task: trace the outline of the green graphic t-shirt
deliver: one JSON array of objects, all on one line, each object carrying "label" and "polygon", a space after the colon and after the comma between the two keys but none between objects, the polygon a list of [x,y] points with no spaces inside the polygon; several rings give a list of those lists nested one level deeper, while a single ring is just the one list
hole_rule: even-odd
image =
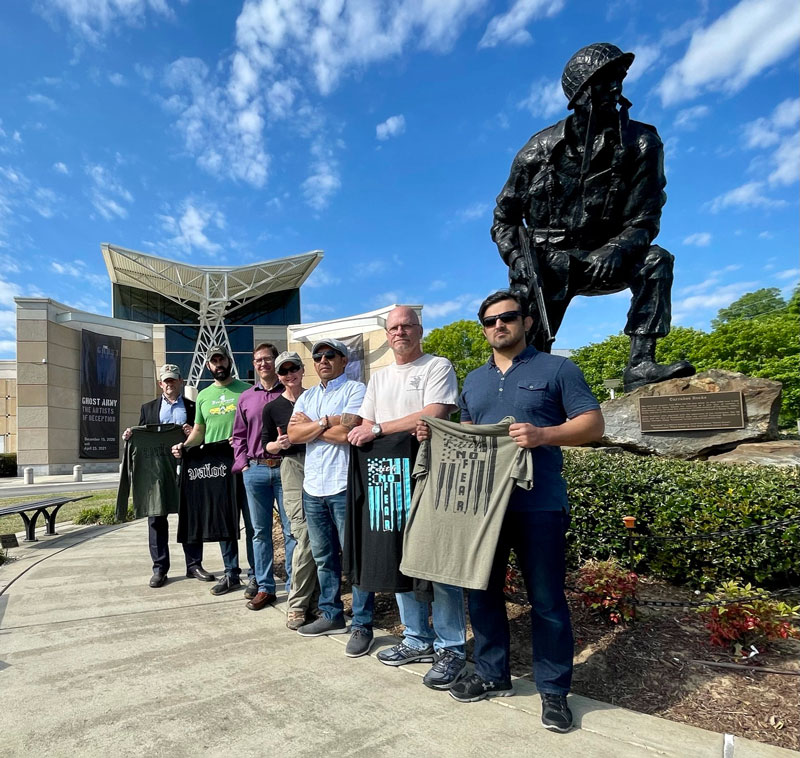
[{"label": "green graphic t-shirt", "polygon": [[228,439],[232,436],[236,408],[239,397],[245,390],[250,389],[251,385],[235,378],[231,383],[224,387],[220,387],[213,384],[199,392],[196,401],[196,414],[195,423],[205,425],[205,442],[210,443]]}]

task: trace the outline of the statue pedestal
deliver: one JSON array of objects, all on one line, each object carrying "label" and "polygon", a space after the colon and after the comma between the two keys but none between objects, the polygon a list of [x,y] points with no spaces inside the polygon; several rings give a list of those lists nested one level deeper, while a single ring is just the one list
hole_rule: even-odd
[{"label": "statue pedestal", "polygon": [[[778,417],[780,409],[781,383],[766,379],[749,377],[743,374],[720,370],[710,370],[697,375],[643,386],[624,396],[604,402],[601,407],[607,427],[601,444],[620,447],[632,452],[684,459],[704,458],[732,450],[741,443],[774,440],[778,438]],[[741,391],[744,404],[744,427],[737,429],[690,431],[642,432],[640,428],[639,398],[712,392],[732,392]]]}]

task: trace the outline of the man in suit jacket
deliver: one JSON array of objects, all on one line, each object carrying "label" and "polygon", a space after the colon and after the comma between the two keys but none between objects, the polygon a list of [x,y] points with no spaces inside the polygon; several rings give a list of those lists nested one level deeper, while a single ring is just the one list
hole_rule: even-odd
[{"label": "man in suit jacket", "polygon": [[[143,404],[140,411],[139,425],[172,423],[181,425],[186,436],[191,432],[195,418],[195,402],[184,397],[183,392],[184,383],[178,366],[174,364],[165,364],[159,371],[159,385],[162,391],[161,397]],[[168,542],[168,516],[163,516],[148,517],[149,550],[153,561],[153,574],[149,583],[150,587],[157,588],[164,585],[170,565]],[[186,563],[186,575],[204,581],[215,581],[215,576],[202,568],[203,543],[184,543],[183,547]],[[131,429],[127,428],[123,434],[125,441],[131,436]]]}]

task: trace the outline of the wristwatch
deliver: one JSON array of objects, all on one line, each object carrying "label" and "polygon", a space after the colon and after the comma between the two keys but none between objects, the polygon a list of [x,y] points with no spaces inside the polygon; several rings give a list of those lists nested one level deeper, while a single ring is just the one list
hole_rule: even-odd
[{"label": "wristwatch", "polygon": [[376,438],[382,436],[382,430],[381,425],[376,423],[371,427],[371,431]]},{"label": "wristwatch", "polygon": [[318,425],[324,430],[328,429],[329,424],[328,423],[328,419],[326,415],[318,420]]}]

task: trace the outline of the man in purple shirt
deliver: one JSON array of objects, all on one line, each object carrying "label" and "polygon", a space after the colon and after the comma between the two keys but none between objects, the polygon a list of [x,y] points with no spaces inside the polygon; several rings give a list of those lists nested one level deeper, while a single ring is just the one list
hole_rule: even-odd
[{"label": "man in purple shirt", "polygon": [[262,413],[265,405],[280,396],[284,389],[275,372],[274,361],[278,354],[277,348],[269,343],[261,343],[254,350],[253,364],[258,380],[254,387],[245,391],[239,396],[233,428],[234,472],[242,472],[253,529],[253,548],[255,563],[255,575],[248,586],[246,595],[251,597],[246,606],[252,610],[259,610],[276,600],[276,587],[273,570],[273,549],[272,536],[273,502],[277,500],[285,546],[285,561],[287,576],[286,589],[290,589],[292,556],[296,541],[292,535],[290,523],[283,506],[280,473],[281,456],[271,456],[265,452],[261,441],[262,429]]}]

